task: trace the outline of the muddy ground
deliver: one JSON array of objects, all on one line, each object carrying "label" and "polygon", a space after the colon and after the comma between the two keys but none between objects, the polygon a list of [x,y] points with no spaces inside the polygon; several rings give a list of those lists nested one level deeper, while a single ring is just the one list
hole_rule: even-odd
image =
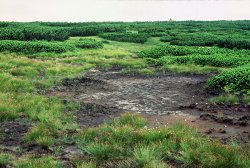
[{"label": "muddy ground", "polygon": [[[135,112],[140,113],[149,120],[150,126],[172,125],[179,122],[185,123],[199,129],[202,132],[224,143],[234,140],[243,143],[250,141],[250,107],[241,105],[228,106],[224,105],[214,105],[209,103],[209,98],[216,95],[210,93],[204,88],[207,78],[211,75],[180,75],[168,73],[151,76],[133,75],[125,75],[120,73],[120,69],[114,69],[107,71],[92,70],[76,78],[67,78],[63,80],[61,84],[46,91],[47,96],[55,96],[59,97],[67,102],[73,101],[81,103],[77,113],[77,122],[82,127],[97,126],[105,122],[118,117],[125,112]],[[58,141],[52,148],[47,149],[43,149],[35,143],[25,143],[23,137],[32,126],[32,122],[21,115],[19,118],[13,121],[6,121],[1,123],[0,128],[0,151],[12,153],[18,157],[26,154],[40,155],[58,152],[57,157],[66,163],[64,164],[71,168],[70,158],[74,156],[82,156],[81,152],[74,143],[70,141],[66,143]]]},{"label": "muddy ground", "polygon": [[151,126],[170,125],[180,122],[193,126],[212,137],[219,140],[224,143],[234,140],[244,143],[250,140],[250,107],[241,105],[228,106],[226,105],[216,105],[208,103],[209,98],[215,95],[208,92],[205,88],[206,81],[209,75],[178,75],[169,73],[152,76],[132,75],[123,75],[116,69],[108,71],[92,70],[86,73],[81,77],[70,79],[64,79],[61,85],[53,88],[46,93],[50,96],[57,96],[63,99],[70,99],[81,103],[81,107],[78,111],[77,116],[78,124],[83,127],[96,126],[106,121],[117,117],[124,112],[135,112],[140,113],[149,120]]}]

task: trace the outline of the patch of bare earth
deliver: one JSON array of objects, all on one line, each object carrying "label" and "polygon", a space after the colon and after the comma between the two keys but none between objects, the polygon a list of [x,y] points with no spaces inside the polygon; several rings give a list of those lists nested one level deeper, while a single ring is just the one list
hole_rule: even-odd
[{"label": "patch of bare earth", "polygon": [[65,79],[60,86],[56,86],[46,93],[50,96],[57,96],[66,99],[70,99],[81,103],[81,107],[78,111],[77,118],[79,125],[84,126],[95,126],[100,124],[107,120],[117,117],[124,112],[135,112],[140,113],[147,118],[152,126],[171,125],[180,122],[196,127],[202,132],[206,133],[212,137],[218,139],[223,142],[227,142],[233,139],[243,143],[249,141],[250,137],[250,106],[245,107],[241,105],[230,106],[209,104],[208,100],[212,95],[206,92],[204,88],[208,76],[204,75],[182,75],[166,74],[147,77],[138,75],[137,76],[123,75],[118,71],[114,70],[108,71],[103,71],[93,70],[86,73],[81,77],[70,79]]}]

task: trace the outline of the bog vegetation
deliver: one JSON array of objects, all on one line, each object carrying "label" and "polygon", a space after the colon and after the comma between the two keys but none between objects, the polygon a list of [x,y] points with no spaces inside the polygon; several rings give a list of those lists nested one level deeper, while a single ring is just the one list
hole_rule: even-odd
[{"label": "bog vegetation", "polygon": [[[145,119],[135,114],[126,114],[110,123],[93,128],[80,129],[75,119],[76,115],[77,103],[46,96],[46,90],[58,84],[66,77],[74,77],[92,68],[108,69],[114,66],[121,67],[123,73],[140,73],[153,76],[154,72],[172,71],[176,73],[211,74],[205,89],[218,90],[220,97],[213,99],[219,102],[227,101],[234,102],[238,95],[243,95],[242,102],[246,105],[250,103],[250,21],[217,21],[213,22],[191,21],[180,22],[170,21],[168,22],[145,22],[125,23],[121,22],[87,23],[70,23],[34,22],[28,23],[0,22],[0,122],[5,123],[25,118],[29,120],[29,129],[22,136],[22,143],[27,144],[35,144],[48,151],[45,155],[35,156],[29,154],[15,155],[1,150],[0,144],[0,167],[10,166],[24,168],[42,167],[46,168],[55,167],[65,167],[64,163],[59,159],[60,151],[58,144],[74,143],[86,158],[75,158],[69,162],[75,167],[103,167],[108,164],[126,167],[157,168],[166,167],[173,163],[178,166],[191,167],[250,167],[250,161],[249,144],[245,146],[229,145],[223,145],[199,133],[195,130],[183,125],[177,125],[171,128],[167,127],[149,128]],[[0,130],[0,140],[4,134],[4,130]]]}]

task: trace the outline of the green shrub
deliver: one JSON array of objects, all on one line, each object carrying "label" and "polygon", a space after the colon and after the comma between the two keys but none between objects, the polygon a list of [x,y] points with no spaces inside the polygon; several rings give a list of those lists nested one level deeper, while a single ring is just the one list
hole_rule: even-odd
[{"label": "green shrub", "polygon": [[86,49],[95,48],[103,48],[103,43],[98,41],[94,39],[79,39],[75,44],[76,47],[81,48],[88,48]]},{"label": "green shrub", "polygon": [[250,42],[249,40],[245,40],[231,39],[223,39],[218,41],[218,46],[220,47],[232,49],[236,48],[237,49],[248,49],[249,51],[250,47]]},{"label": "green shrub", "polygon": [[233,55],[219,54],[214,54],[212,55],[192,55],[180,57],[163,57],[158,60],[158,63],[159,65],[168,63],[171,64],[169,63],[175,64],[173,63],[182,64],[195,64],[204,66],[207,65],[218,67],[234,67],[245,64],[250,63],[250,57],[242,57],[232,54]]},{"label": "green shrub", "polygon": [[102,33],[109,32],[115,32],[123,30],[123,29],[124,28],[119,25],[105,25],[100,24],[96,25],[84,25],[78,24],[80,25],[76,25],[66,28],[69,32],[71,37],[72,36],[95,36]]},{"label": "green shrub", "polygon": [[7,40],[3,40],[5,41],[0,41],[0,52],[6,51],[15,52],[25,53],[30,54],[40,52],[51,52],[60,53],[73,50],[76,48],[74,46],[69,44],[57,42],[36,41],[17,41],[11,40],[13,41]]},{"label": "green shrub", "polygon": [[10,27],[1,29],[0,34],[0,40],[18,40],[22,41],[37,40],[57,41],[63,41],[69,38],[69,32],[61,28],[42,27],[40,26],[26,26],[24,27]]},{"label": "green shrub", "polygon": [[138,53],[138,54],[140,57],[151,58],[161,58],[159,57],[167,55],[180,56],[187,55],[192,53],[192,51],[188,49],[183,47],[179,47],[166,45],[161,45],[163,46],[159,46],[148,49],[146,49]]},{"label": "green shrub", "polygon": [[122,42],[126,42],[141,43],[145,43],[147,40],[148,36],[146,34],[134,33],[124,32],[126,33],[110,33],[100,34],[99,36],[102,38],[109,40]]},{"label": "green shrub", "polygon": [[170,43],[171,45],[188,46],[213,46],[217,44],[217,39],[218,37],[214,35],[209,34],[195,33],[191,33],[187,34],[179,34],[173,38],[171,39]]},{"label": "green shrub", "polygon": [[248,64],[246,65],[231,69],[227,71],[223,72],[218,75],[213,77],[208,80],[208,86],[211,88],[215,88],[222,89],[226,87],[231,91],[240,91],[249,90],[250,88],[250,65]]},{"label": "green shrub", "polygon": [[160,38],[160,41],[165,42],[171,42],[173,38],[174,37],[168,36],[164,36]]}]

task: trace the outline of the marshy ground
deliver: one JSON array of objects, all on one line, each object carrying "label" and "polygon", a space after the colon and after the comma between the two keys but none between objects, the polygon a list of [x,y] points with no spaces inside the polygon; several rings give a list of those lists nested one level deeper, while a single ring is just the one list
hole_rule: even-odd
[{"label": "marshy ground", "polygon": [[[47,168],[114,168],[155,168],[178,167],[249,167],[250,131],[250,64],[249,41],[245,40],[250,35],[248,29],[249,21],[221,22],[194,22],[124,23],[81,23],[72,24],[60,23],[3,23],[0,32],[0,143],[0,167],[34,168],[38,167]],[[62,38],[62,42],[56,41],[55,37]],[[26,26],[31,28],[26,32]],[[228,39],[229,34],[234,36]],[[20,32],[24,35],[19,36]]]},{"label": "marshy ground", "polygon": [[162,126],[175,124],[179,122],[187,124],[197,128],[202,132],[207,134],[213,138],[218,139],[224,143],[235,140],[244,143],[248,142],[250,138],[250,121],[249,106],[235,105],[217,105],[209,103],[209,98],[214,96],[205,89],[205,84],[209,75],[184,75],[169,73],[155,75],[151,76],[143,75],[129,75],[123,74],[117,69],[113,69],[106,71],[93,69],[76,78],[70,79],[64,79],[61,85],[54,87],[46,93],[50,96],[56,96],[66,100],[72,100],[80,103],[81,105],[77,113],[77,120],[79,125],[84,126],[96,126],[102,124],[106,121],[117,117],[124,112],[134,112],[139,113],[146,117],[150,122],[151,126]]}]

